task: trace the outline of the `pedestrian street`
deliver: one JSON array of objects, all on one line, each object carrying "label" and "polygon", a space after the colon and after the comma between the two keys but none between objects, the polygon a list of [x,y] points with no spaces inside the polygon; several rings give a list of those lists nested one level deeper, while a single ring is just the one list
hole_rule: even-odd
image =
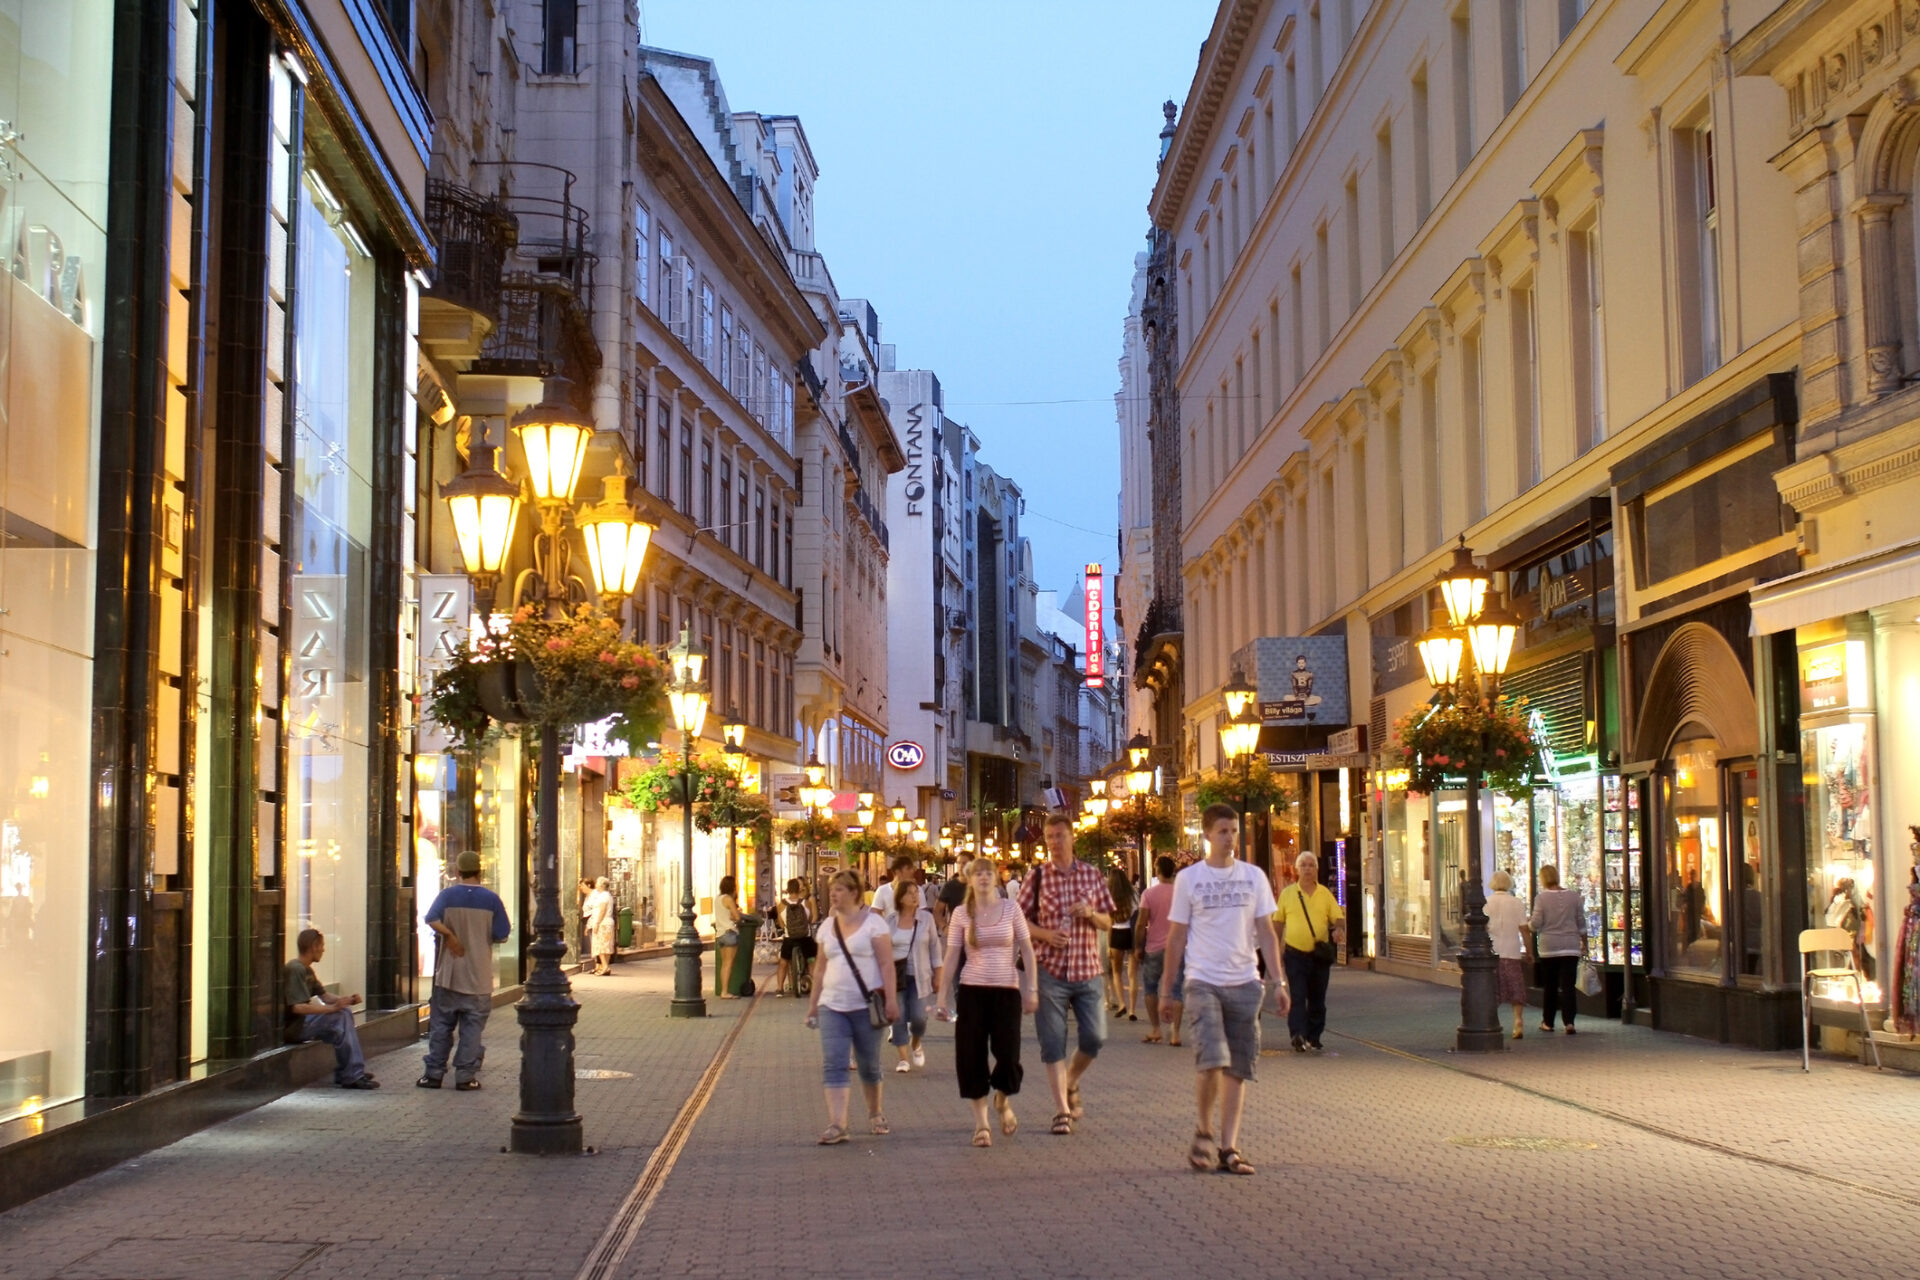
[{"label": "pedestrian street", "polygon": [[868,1137],[857,1104],[851,1142],[816,1147],[822,1116],[818,1038],[803,1027],[804,1002],[770,996],[711,1004],[707,1020],[669,1020],[670,962],[621,964],[610,979],[579,978],[578,1102],[594,1154],[573,1158],[502,1154],[516,1100],[513,1025],[501,1011],[480,1092],[414,1090],[421,1044],[370,1060],[387,1087],[362,1094],[318,1084],[0,1216],[0,1279],[251,1280],[255,1277],[744,1277],[831,1274],[1037,1278],[1131,1275],[1430,1277],[1526,1274],[1576,1277],[1888,1275],[1876,1229],[1920,1216],[1905,1162],[1920,1134],[1920,1084],[1828,1057],[1803,1076],[1796,1054],[1745,1051],[1585,1018],[1576,1037],[1530,1035],[1501,1054],[1467,1057],[1449,1052],[1459,1004],[1452,989],[1341,969],[1334,978],[1326,1053],[1295,1056],[1271,1018],[1241,1140],[1256,1177],[1192,1173],[1183,1158],[1192,1123],[1191,1051],[1140,1043],[1141,1023],[1118,1021],[1084,1085],[1086,1116],[1071,1137],[1052,1137],[1029,1018],[1020,1132],[979,1151],[952,1078],[951,1027],[932,1024],[926,1070],[883,1077],[890,1136]]}]

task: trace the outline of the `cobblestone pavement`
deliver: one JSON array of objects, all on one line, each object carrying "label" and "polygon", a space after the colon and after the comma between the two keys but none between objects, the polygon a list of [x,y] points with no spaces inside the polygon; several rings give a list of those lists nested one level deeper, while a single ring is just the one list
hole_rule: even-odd
[{"label": "cobblestone pavement", "polygon": [[[608,1275],[737,1278],[819,1273],[1047,1279],[1188,1271],[1205,1276],[1920,1276],[1912,1230],[1920,1221],[1920,1079],[1822,1059],[1803,1077],[1795,1054],[1760,1054],[1594,1021],[1576,1037],[1529,1035],[1506,1053],[1462,1058],[1446,1052],[1459,1007],[1453,989],[1345,971],[1336,975],[1326,1055],[1267,1054],[1253,1088],[1242,1146],[1261,1174],[1244,1180],[1187,1172],[1182,1159],[1191,1124],[1191,1052],[1139,1044],[1140,1024],[1118,1022],[1086,1085],[1087,1118],[1073,1137],[1052,1138],[1037,1048],[1028,1036],[1020,1134],[977,1151],[951,1076],[950,1028],[934,1026],[927,1071],[886,1076],[885,1107],[894,1134],[820,1149],[819,1050],[796,1002],[762,997],[670,1170],[655,1167],[657,1197]],[[412,1090],[419,1050],[388,1055],[373,1064],[389,1087],[367,1095],[315,1087],[0,1217],[0,1277],[576,1276],[745,1005],[713,1002],[714,1018],[693,1025],[664,1018],[672,966],[658,960],[582,986],[581,1066],[633,1071],[632,1079],[580,1083],[580,1106],[600,1155],[566,1162],[499,1155],[514,1102],[511,1010],[495,1015],[490,1086],[475,1096]]]}]

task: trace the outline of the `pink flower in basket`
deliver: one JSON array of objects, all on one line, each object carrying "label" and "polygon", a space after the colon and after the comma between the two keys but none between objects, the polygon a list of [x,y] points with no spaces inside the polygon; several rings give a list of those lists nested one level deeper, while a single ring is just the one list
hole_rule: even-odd
[{"label": "pink flower in basket", "polygon": [[640,683],[638,677],[629,675],[625,677],[621,680],[621,686],[626,689],[631,690],[636,689]]},{"label": "pink flower in basket", "polygon": [[1441,754],[1436,754],[1431,757],[1433,763],[1444,766],[1453,763],[1448,755]]},{"label": "pink flower in basket", "polygon": [[649,661],[644,651],[636,651],[633,656],[632,662],[635,667],[645,667]]},{"label": "pink flower in basket", "polygon": [[603,664],[612,665],[617,662],[615,655],[610,652],[604,651],[598,655],[598,661]]},{"label": "pink flower in basket", "polygon": [[547,639],[545,643],[545,648],[551,652],[561,652],[565,647],[565,642],[557,637]]}]

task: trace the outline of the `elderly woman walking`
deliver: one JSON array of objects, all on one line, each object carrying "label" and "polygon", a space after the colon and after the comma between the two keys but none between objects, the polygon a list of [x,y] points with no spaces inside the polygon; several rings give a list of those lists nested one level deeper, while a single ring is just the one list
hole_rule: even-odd
[{"label": "elderly woman walking", "polygon": [[1567,1035],[1575,1034],[1575,980],[1579,959],[1584,954],[1586,939],[1584,906],[1579,891],[1560,887],[1559,868],[1548,863],[1539,868],[1540,891],[1536,896],[1529,921],[1534,934],[1534,946],[1545,1001],[1540,1031],[1551,1034],[1556,1011],[1561,1015]]},{"label": "elderly woman walking", "polygon": [[1527,1000],[1527,988],[1525,975],[1527,915],[1525,905],[1512,893],[1513,879],[1507,871],[1497,871],[1489,882],[1492,892],[1485,906],[1489,931],[1497,961],[1498,1001],[1513,1006],[1513,1039],[1522,1039]]},{"label": "elderly woman walking", "polygon": [[593,891],[589,893],[582,907],[596,976],[609,976],[615,948],[615,904],[607,876],[596,879]]}]

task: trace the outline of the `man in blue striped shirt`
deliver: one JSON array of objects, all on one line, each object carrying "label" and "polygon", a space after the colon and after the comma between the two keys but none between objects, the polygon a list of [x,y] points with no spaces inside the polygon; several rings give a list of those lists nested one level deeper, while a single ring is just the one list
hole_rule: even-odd
[{"label": "man in blue striped shirt", "polygon": [[479,1090],[478,1072],[484,1055],[483,1032],[491,1010],[494,981],[491,947],[508,939],[512,927],[504,904],[497,894],[480,883],[481,860],[478,853],[469,849],[458,856],[459,883],[444,888],[429,907],[424,920],[440,937],[430,1005],[429,1046],[418,1087],[440,1089],[458,1028],[458,1050],[452,1059],[457,1091]]}]

